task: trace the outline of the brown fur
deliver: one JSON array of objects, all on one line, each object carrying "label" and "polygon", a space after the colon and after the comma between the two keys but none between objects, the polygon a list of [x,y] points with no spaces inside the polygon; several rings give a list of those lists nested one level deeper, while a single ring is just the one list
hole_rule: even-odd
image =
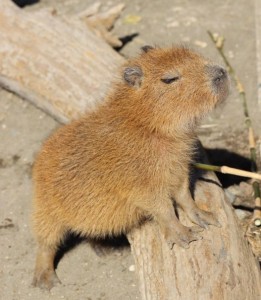
[{"label": "brown fur", "polygon": [[[199,55],[185,48],[153,49],[148,46],[140,56],[129,61],[122,69],[123,79],[116,83],[102,105],[94,112],[61,128],[46,141],[36,160],[33,173],[35,188],[33,221],[35,233],[39,244],[39,248],[34,280],[34,285],[51,288],[58,279],[53,271],[53,258],[57,248],[69,230],[91,237],[99,237],[126,233],[148,217],[153,218],[158,222],[171,248],[175,242],[180,246],[188,247],[189,242],[201,238],[198,227],[188,228],[180,224],[173,210],[172,197],[182,207],[193,222],[203,227],[209,224],[219,225],[212,214],[198,209],[191,197],[188,187],[188,171],[195,138],[195,128],[200,119],[226,97],[228,89],[227,78],[225,71],[219,77],[220,67],[212,65]],[[176,81],[168,84],[161,81],[163,79],[176,77]]]}]

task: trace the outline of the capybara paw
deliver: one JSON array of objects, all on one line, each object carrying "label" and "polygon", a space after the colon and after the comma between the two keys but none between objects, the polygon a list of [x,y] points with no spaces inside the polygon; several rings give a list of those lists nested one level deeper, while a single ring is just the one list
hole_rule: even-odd
[{"label": "capybara paw", "polygon": [[38,287],[42,289],[49,290],[55,286],[61,283],[59,279],[54,271],[46,270],[44,270],[44,271],[36,273],[34,276],[32,284],[34,287]]},{"label": "capybara paw", "polygon": [[206,229],[208,226],[209,225],[215,225],[213,226],[221,227],[221,226],[219,222],[215,216],[211,213],[206,211],[204,211],[198,208],[196,209],[192,210],[194,211],[187,212],[189,217],[192,222]]},{"label": "capybara paw", "polygon": [[172,249],[175,243],[176,244],[183,248],[189,248],[189,243],[193,241],[200,240],[202,239],[200,232],[204,230],[202,228],[198,226],[186,227],[182,225],[177,228],[178,227],[172,227],[171,231],[168,231],[168,232],[165,237],[170,249]]}]

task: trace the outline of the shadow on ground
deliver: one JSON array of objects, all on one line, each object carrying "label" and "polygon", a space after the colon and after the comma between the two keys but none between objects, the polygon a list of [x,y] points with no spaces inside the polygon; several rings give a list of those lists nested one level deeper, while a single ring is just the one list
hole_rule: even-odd
[{"label": "shadow on ground", "polygon": [[130,245],[127,239],[124,235],[117,237],[113,237],[96,240],[87,238],[88,237],[82,237],[81,235],[70,232],[67,236],[57,252],[54,262],[54,265],[55,269],[56,269],[60,261],[66,253],[70,251],[82,243],[89,243],[92,248],[96,254],[100,257],[102,257],[112,253],[117,250],[120,251],[124,250],[124,249],[129,247]]},{"label": "shadow on ground", "polygon": [[28,5],[32,5],[37,3],[41,1],[39,0],[12,0],[16,5],[22,8]]}]

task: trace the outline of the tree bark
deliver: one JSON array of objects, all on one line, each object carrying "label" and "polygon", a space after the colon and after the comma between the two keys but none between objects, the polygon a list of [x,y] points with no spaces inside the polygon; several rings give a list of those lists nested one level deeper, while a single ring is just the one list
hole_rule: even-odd
[{"label": "tree bark", "polygon": [[0,19],[0,86],[9,90],[30,101],[62,122],[66,122],[70,119],[76,118],[85,111],[93,109],[98,102],[102,100],[115,76],[117,69],[124,59],[107,44],[99,38],[80,21],[75,18],[68,20],[60,18],[49,11],[41,11],[32,13],[24,11],[16,6],[9,0],[1,0]]},{"label": "tree bark", "polygon": [[[77,117],[85,111],[90,110],[102,100],[119,66],[124,60],[106,44],[80,23],[75,20],[69,22],[46,11],[27,13],[16,7],[8,0],[2,0],[0,14],[0,85],[14,92],[32,102],[52,115],[57,119],[64,122]],[[170,251],[155,222],[149,222],[140,228],[134,230],[128,236],[136,264],[136,268],[140,283],[140,288],[142,299],[164,300],[179,299],[218,299],[228,299],[250,300],[260,299],[260,272],[256,261],[242,234],[232,208],[226,199],[224,193],[213,173],[205,173],[202,180],[195,179],[195,199],[200,208],[215,212],[223,228],[218,228],[211,226],[203,232],[204,240],[191,243],[190,248],[186,250],[176,246]],[[179,211],[181,222],[186,225],[190,225],[183,214]]]}]

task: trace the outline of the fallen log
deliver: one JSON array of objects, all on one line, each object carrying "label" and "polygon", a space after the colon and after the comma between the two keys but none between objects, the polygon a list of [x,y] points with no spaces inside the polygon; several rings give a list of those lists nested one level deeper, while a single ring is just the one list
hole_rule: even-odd
[{"label": "fallen log", "polygon": [[[93,109],[106,93],[117,69],[124,60],[102,40],[76,20],[67,21],[46,11],[28,13],[16,7],[8,0],[2,0],[0,14],[0,85],[30,101],[62,122],[75,118],[87,110]],[[258,266],[249,246],[243,236],[233,212],[232,208],[226,199],[218,181],[212,173],[205,173],[202,180],[195,180],[195,198],[200,208],[215,212],[223,228],[210,227],[203,232],[204,240],[191,243],[190,249],[183,249],[176,246],[170,251],[156,224],[152,221],[134,230],[128,236],[136,263],[136,268],[139,278],[141,295],[142,299],[164,300],[173,299],[249,299],[253,300],[260,299],[260,274]],[[181,221],[185,224],[189,225],[188,221],[180,211]]]},{"label": "fallen log", "polygon": [[85,111],[93,109],[97,103],[102,100],[119,66],[123,62],[123,58],[118,54],[106,43],[89,29],[87,25],[73,17],[67,21],[48,11],[37,11],[33,13],[27,12],[17,7],[9,0],[2,0],[0,14],[0,86],[9,90],[28,100],[54,117],[61,122],[65,122],[78,116]]}]

